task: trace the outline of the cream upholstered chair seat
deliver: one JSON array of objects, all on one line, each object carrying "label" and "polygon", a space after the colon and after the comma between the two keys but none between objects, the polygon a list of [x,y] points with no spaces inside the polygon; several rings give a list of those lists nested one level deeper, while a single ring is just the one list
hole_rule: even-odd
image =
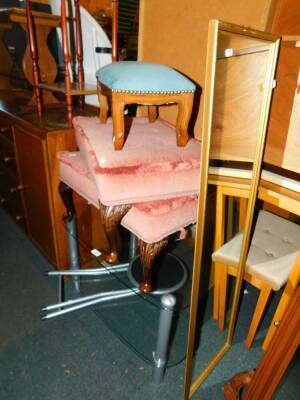
[{"label": "cream upholstered chair seat", "polygon": [[[247,347],[251,346],[253,339],[271,290],[277,291],[286,283],[300,249],[300,226],[290,221],[265,211],[260,210],[250,247],[246,264],[246,268],[245,279],[261,290],[260,296],[263,298],[263,290],[265,290],[265,295],[260,305],[258,304],[254,313],[246,343]],[[232,239],[213,253],[212,258],[216,268],[218,269],[219,282],[222,287],[220,289],[220,319],[225,317],[226,290],[227,274],[236,276],[243,237],[243,232],[241,231]]]}]

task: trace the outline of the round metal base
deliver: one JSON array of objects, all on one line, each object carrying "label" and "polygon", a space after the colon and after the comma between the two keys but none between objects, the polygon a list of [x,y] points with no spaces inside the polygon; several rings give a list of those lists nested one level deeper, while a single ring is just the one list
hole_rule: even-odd
[{"label": "round metal base", "polygon": [[[175,255],[167,252],[164,252],[158,256],[152,267],[152,283],[154,290],[150,293],[159,295],[163,294],[172,293],[180,289],[186,283],[188,276],[187,269],[184,263]],[[128,275],[129,279],[134,286],[138,287],[143,277],[143,269],[139,254],[132,261],[128,268]]]}]

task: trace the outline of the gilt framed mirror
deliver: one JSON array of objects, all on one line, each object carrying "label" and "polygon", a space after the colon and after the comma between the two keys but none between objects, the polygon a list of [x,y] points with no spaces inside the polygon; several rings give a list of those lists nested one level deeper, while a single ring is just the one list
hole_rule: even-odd
[{"label": "gilt framed mirror", "polygon": [[[202,134],[201,167],[199,186],[199,195],[194,254],[187,351],[185,374],[184,399],[190,399],[231,346],[236,322],[237,313],[250,238],[259,181],[272,92],[280,39],[278,36],[254,30],[250,28],[211,19],[209,26],[206,65],[206,74],[204,92],[204,114]],[[210,260],[211,252],[226,241],[224,232],[227,218],[221,209],[225,207],[223,198],[219,197],[214,205],[216,218],[214,222],[208,221],[213,197],[220,187],[226,187],[228,196],[236,194],[245,200],[240,203],[244,210],[243,235],[242,244],[237,269],[237,276],[231,287],[231,294],[228,309],[228,319],[222,331],[215,320],[207,331],[203,323],[207,318],[201,315],[203,297],[214,297],[206,294],[213,291],[213,269]],[[206,228],[208,223],[214,226],[214,246],[207,246]],[[210,312],[217,320],[218,316],[217,295],[211,302]],[[208,282],[207,292],[203,293],[203,280]],[[209,275],[209,280],[203,277]]]}]

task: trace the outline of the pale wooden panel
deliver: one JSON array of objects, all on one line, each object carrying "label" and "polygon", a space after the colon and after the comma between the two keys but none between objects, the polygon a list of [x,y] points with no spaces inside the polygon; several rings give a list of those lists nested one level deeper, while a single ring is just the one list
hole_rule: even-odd
[{"label": "pale wooden panel", "polygon": [[213,113],[211,158],[236,161],[252,161],[256,144],[263,91],[263,85],[265,80],[266,70],[268,59],[268,51],[253,53],[235,57],[225,58],[217,61],[215,84],[214,109]]},{"label": "pale wooden panel", "polygon": [[[139,54],[139,59],[167,64],[179,70],[195,81],[202,88],[204,81],[208,23],[210,19],[218,19],[239,24],[245,24],[257,29],[265,29],[273,15],[273,8],[278,0],[209,0],[141,0],[140,13]],[[161,107],[160,115],[164,118],[175,124],[177,112],[177,106]],[[195,110],[198,115],[195,127],[195,136],[201,139],[202,101],[199,110],[199,102]]]},{"label": "pale wooden panel", "polygon": [[267,137],[267,142],[265,152],[264,161],[273,165],[300,173],[300,117],[299,113],[300,105],[299,99],[300,95],[297,92],[297,81],[299,75],[300,63],[300,48],[294,47],[282,47],[280,53],[276,77],[277,84],[272,101],[270,118]]},{"label": "pale wooden panel", "polygon": [[[300,173],[300,92],[297,92],[297,89],[296,89],[289,127],[287,137],[283,160],[282,167]],[[298,84],[300,88],[300,72],[299,75]]]}]

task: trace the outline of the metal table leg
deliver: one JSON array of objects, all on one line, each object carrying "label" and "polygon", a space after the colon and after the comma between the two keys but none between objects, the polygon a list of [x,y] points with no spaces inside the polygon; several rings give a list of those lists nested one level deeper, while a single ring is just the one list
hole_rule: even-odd
[{"label": "metal table leg", "polygon": [[153,355],[155,365],[154,366],[152,372],[152,379],[155,384],[159,384],[162,382],[166,368],[168,347],[173,316],[176,303],[176,299],[174,295],[170,294],[162,295],[161,304],[162,308],[160,312],[158,331],[156,349]]}]

